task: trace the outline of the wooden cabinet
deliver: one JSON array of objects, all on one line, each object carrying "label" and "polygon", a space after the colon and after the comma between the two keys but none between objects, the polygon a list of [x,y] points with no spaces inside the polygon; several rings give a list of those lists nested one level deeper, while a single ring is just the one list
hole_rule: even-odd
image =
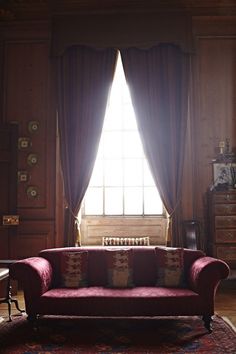
[{"label": "wooden cabinet", "polygon": [[228,263],[231,268],[236,268],[236,190],[232,190],[220,191],[213,191],[208,193],[209,229],[210,235],[209,233],[208,248],[209,254],[215,257],[222,259]]}]

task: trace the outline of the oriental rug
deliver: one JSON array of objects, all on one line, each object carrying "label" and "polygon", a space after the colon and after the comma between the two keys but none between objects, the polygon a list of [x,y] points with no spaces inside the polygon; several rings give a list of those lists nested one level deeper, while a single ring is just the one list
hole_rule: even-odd
[{"label": "oriental rug", "polygon": [[232,354],[236,354],[236,333],[227,321],[218,316],[214,316],[213,327],[213,331],[210,335],[203,325],[201,318],[197,317],[160,318],[160,317],[149,319],[119,319],[59,318],[47,317],[40,319],[40,326],[36,332],[32,329],[25,316],[14,317],[12,322],[3,321],[0,325],[0,354],[21,354],[82,353],[134,353],[158,353],[162,354],[169,353],[180,354],[193,353],[224,354],[228,353]]}]

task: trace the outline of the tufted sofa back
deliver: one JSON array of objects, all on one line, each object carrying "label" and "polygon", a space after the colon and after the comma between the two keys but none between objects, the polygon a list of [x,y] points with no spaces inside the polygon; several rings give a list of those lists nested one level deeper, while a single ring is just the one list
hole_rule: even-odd
[{"label": "tufted sofa back", "polygon": [[[89,286],[105,286],[107,283],[107,274],[106,265],[105,250],[111,248],[111,247],[97,246],[92,247],[72,247],[48,249],[42,250],[38,255],[48,260],[52,266],[53,272],[53,282],[52,286],[56,288],[59,283],[60,279],[60,257],[62,252],[75,252],[88,251],[88,276]],[[136,286],[154,286],[156,282],[157,267],[156,262],[155,246],[131,246],[123,248],[133,249],[133,268],[134,282]],[[184,249],[184,266],[186,274],[192,263],[197,259],[205,255],[202,251],[194,250]],[[119,249],[122,247],[112,247],[113,250],[115,249]]]}]

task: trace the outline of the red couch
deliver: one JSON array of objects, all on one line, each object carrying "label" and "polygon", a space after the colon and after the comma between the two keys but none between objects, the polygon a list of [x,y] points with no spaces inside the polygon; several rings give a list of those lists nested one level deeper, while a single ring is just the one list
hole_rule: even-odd
[{"label": "red couch", "polygon": [[[156,287],[156,274],[157,270],[155,248],[154,246],[132,246],[133,258],[133,274],[135,287],[129,288],[108,288],[105,255],[105,247],[60,248],[43,250],[39,253],[39,257],[34,257],[21,260],[13,264],[10,269],[10,276],[14,279],[18,280],[23,288],[28,319],[35,321],[38,316],[45,315],[104,316],[106,317],[126,316],[187,316],[197,315],[202,316],[206,328],[211,332],[211,317],[214,313],[214,299],[216,290],[221,280],[227,277],[229,273],[229,267],[223,261],[206,256],[202,251],[184,249],[184,269],[187,285],[183,288]],[[63,251],[88,251],[89,258],[88,269],[89,286],[77,288],[64,288],[60,286],[60,258]]]}]

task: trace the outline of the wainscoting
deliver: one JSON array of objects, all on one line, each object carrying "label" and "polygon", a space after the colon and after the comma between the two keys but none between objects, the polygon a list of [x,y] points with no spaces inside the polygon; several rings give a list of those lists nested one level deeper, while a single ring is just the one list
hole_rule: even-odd
[{"label": "wainscoting", "polygon": [[150,245],[165,245],[166,232],[167,226],[167,219],[162,217],[94,217],[83,217],[81,225],[81,237],[82,245],[102,245],[102,237],[149,237],[150,241]]}]

